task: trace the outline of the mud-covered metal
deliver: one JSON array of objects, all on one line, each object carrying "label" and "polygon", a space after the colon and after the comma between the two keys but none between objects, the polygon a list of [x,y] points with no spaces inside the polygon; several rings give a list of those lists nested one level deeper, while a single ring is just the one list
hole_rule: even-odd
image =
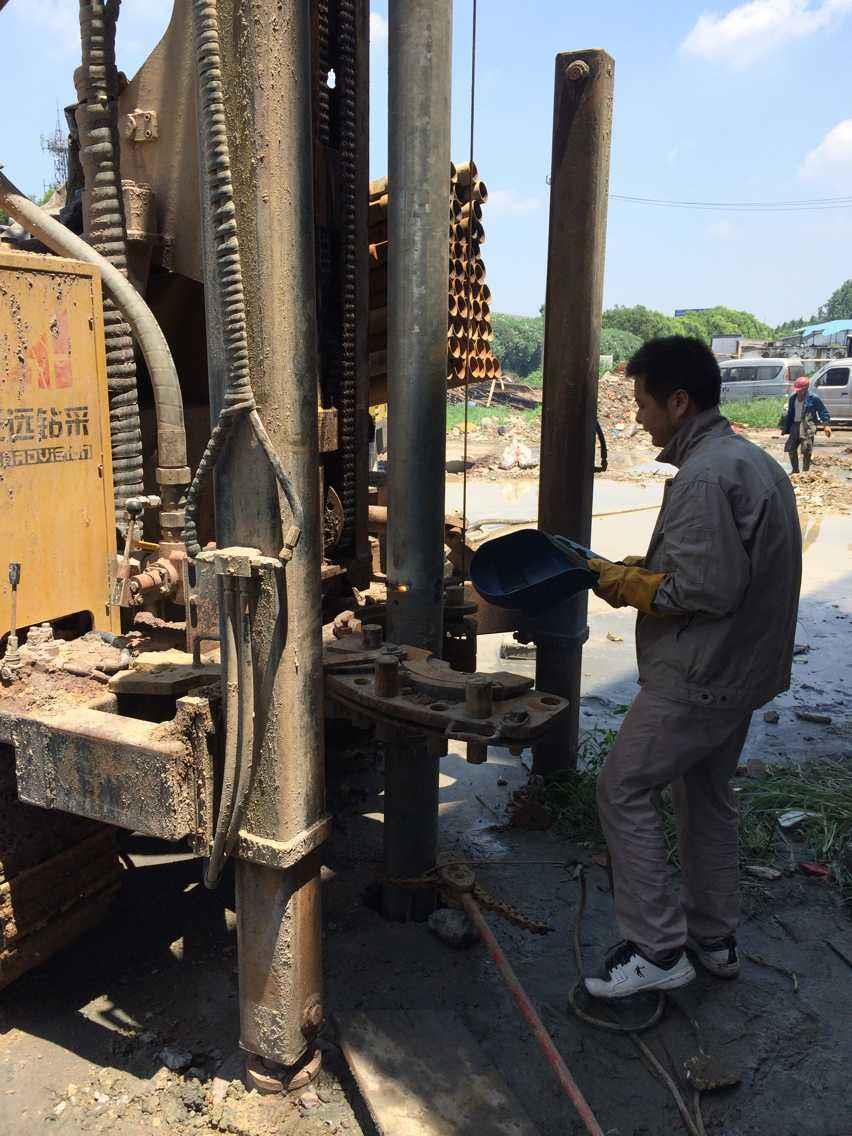
[{"label": "mud-covered metal", "polygon": [[214,724],[208,699],[189,695],[177,700],[175,718],[167,722],[152,722],[85,707],[53,712],[34,712],[18,717],[12,728],[20,800],[49,809],[57,809],[167,840],[189,839],[196,851],[207,853],[210,838],[213,785],[213,766],[210,740]]},{"label": "mud-covered metal", "polygon": [[[482,674],[453,671],[447,662],[420,648],[386,643],[373,649],[364,645],[363,634],[353,635],[327,645],[324,654],[327,694],[334,700],[364,716],[414,731],[478,744],[505,745],[527,744],[545,736],[570,709],[567,700],[533,690],[531,678],[506,672]],[[388,685],[383,664],[388,657],[398,661],[398,682]],[[481,698],[482,684],[488,684],[489,699]]]}]

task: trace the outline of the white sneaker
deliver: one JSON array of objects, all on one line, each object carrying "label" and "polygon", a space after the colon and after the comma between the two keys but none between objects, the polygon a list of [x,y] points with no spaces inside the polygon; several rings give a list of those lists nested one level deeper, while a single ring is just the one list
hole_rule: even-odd
[{"label": "white sneaker", "polygon": [[605,978],[584,978],[586,988],[592,996],[603,999],[619,999],[644,991],[667,990],[681,987],[692,981],[697,976],[684,950],[667,964],[657,964],[644,957],[632,942],[626,941],[617,946],[607,957],[605,965]]},{"label": "white sneaker", "polygon": [[718,977],[725,978],[735,978],[740,972],[740,963],[735,936],[731,935],[721,938],[702,942],[690,937],[687,945],[707,971]]}]

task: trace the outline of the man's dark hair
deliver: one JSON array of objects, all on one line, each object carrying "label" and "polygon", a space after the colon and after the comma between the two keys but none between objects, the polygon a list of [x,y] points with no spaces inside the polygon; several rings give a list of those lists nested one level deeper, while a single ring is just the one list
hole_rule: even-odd
[{"label": "man's dark hair", "polygon": [[671,394],[678,390],[686,391],[700,410],[711,409],[719,404],[721,393],[721,375],[717,360],[708,347],[696,337],[670,336],[650,340],[637,350],[628,361],[626,373],[630,377],[642,377],[647,392],[663,406]]}]

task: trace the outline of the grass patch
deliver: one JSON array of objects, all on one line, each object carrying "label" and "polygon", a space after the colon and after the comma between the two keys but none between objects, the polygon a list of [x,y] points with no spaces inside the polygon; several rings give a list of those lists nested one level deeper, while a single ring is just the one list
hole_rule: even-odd
[{"label": "grass patch", "polygon": [[[538,407],[530,410],[517,410],[509,407],[497,405],[490,407],[468,405],[468,422],[469,428],[475,428],[480,426],[483,419],[487,418],[500,424],[509,426],[514,423],[529,424],[540,420],[542,408]],[[464,427],[464,403],[449,403],[447,407],[447,431],[457,427]]]},{"label": "grass patch", "polygon": [[[783,866],[801,860],[814,860],[831,865],[832,880],[839,885],[847,901],[852,901],[852,763],[826,761],[794,766],[769,767],[761,777],[736,777],[741,863],[780,861]],[[615,730],[588,734],[581,749],[581,769],[560,772],[543,782],[532,781],[527,795],[546,807],[553,818],[555,829],[576,843],[597,850],[605,845],[596,805],[596,778],[615,737]],[[675,820],[668,788],[661,794],[660,809],[670,864],[679,866]],[[778,815],[793,808],[816,814],[799,825],[791,835],[783,836],[777,822]]]},{"label": "grass patch", "polygon": [[779,419],[784,411],[786,404],[786,399],[766,398],[758,398],[750,400],[723,403],[721,408],[724,415],[733,423],[747,427],[756,428],[778,428]]}]

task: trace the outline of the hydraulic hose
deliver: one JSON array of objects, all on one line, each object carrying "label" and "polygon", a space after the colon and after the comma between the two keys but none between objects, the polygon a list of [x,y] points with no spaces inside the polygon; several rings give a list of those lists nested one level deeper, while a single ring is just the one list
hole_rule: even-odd
[{"label": "hydraulic hose", "polygon": [[212,889],[217,886],[226,860],[226,842],[230,820],[233,814],[235,786],[238,772],[239,754],[239,734],[241,686],[239,664],[237,622],[239,618],[234,578],[225,576],[221,578],[219,593],[224,619],[224,640],[222,644],[222,657],[224,672],[224,696],[225,730],[223,772],[212,850],[204,874],[206,888]]},{"label": "hydraulic hose", "polygon": [[203,485],[225,452],[237,421],[242,417],[247,418],[273,469],[277,483],[287,500],[294,523],[285,530],[281,559],[289,560],[303,528],[303,511],[290,478],[284,469],[257,412],[250,379],[245,302],[226,124],[217,6],[215,0],[192,0],[206,172],[210,188],[218,297],[221,305],[227,375],[222,409],[186,497],[185,543],[190,556],[197,556],[200,551],[197,530],[197,511]]},{"label": "hydraulic hose", "polygon": [[177,374],[168,344],[155,317],[146,303],[126,277],[98,252],[21,193],[3,173],[0,163],[0,206],[26,229],[56,254],[71,257],[97,266],[100,270],[103,285],[127,320],[139,345],[149,371],[154,393],[159,461],[158,474],[165,470],[171,481],[170,490],[189,481],[182,395]]},{"label": "hydraulic hose", "polygon": [[253,632],[252,606],[250,593],[251,581],[246,576],[237,579],[239,631],[238,650],[239,682],[240,690],[239,713],[238,775],[232,812],[228,824],[225,842],[225,854],[229,855],[236,843],[244,815],[254,773],[254,726],[255,712],[254,667],[252,650]]},{"label": "hydraulic hose", "polygon": [[[127,270],[127,246],[117,138],[117,108],[118,80],[115,56],[115,32],[121,0],[79,0],[79,16],[83,64],[79,71],[77,120],[80,139],[80,155],[85,175],[84,230],[85,239],[124,275]],[[127,320],[109,296],[104,299],[104,322],[116,523],[123,532],[127,522],[124,506],[125,499],[143,493],[143,452],[134,348]]]}]

